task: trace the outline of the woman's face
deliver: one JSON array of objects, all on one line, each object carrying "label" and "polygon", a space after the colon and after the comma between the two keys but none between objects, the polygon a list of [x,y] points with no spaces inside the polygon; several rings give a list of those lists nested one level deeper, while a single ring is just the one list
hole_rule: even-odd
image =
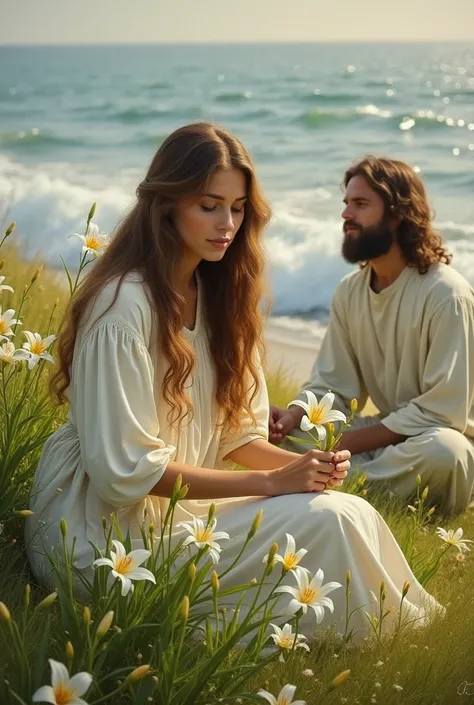
[{"label": "woman's face", "polygon": [[219,169],[214,173],[204,194],[179,201],[174,210],[174,224],[181,237],[185,250],[185,258],[196,258],[196,266],[201,260],[214,261],[221,260],[232,243],[243,221],[247,196],[246,177],[240,169]]}]

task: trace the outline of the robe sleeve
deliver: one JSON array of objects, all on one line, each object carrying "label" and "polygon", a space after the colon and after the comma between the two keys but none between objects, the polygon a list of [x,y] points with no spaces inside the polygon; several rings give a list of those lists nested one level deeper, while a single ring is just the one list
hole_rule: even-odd
[{"label": "robe sleeve", "polygon": [[[311,390],[318,399],[329,391],[335,394],[334,407],[348,415],[350,411],[350,403],[353,398],[358,400],[359,408],[363,407],[367,400],[367,392],[364,385],[354,349],[351,342],[346,317],[347,307],[344,301],[345,295],[343,287],[339,286],[334,295],[331,305],[330,317],[328,327],[309,378],[300,390]],[[300,393],[297,398],[307,402],[306,396]]]},{"label": "robe sleeve", "polygon": [[268,440],[269,406],[269,400],[265,377],[261,365],[259,365],[258,374],[259,384],[259,388],[251,404],[252,411],[255,417],[255,423],[248,414],[242,418],[240,429],[230,429],[227,423],[224,423],[220,439],[216,467],[230,467],[232,464],[225,460],[226,456],[233,451],[251,441],[259,439]]},{"label": "robe sleeve", "polygon": [[175,448],[164,443],[159,437],[160,430],[155,404],[153,380],[154,370],[149,353],[144,343],[125,321],[104,319],[101,323],[87,334],[74,365],[74,385],[76,397],[75,420],[80,441],[82,461],[87,474],[98,495],[107,503],[116,507],[131,505],[144,498],[163,476],[168,463],[174,456]]},{"label": "robe sleeve", "polygon": [[421,393],[410,401],[406,406],[389,414],[382,422],[389,430],[402,435],[409,436],[417,435],[433,427],[441,427],[452,428],[462,433],[466,431],[470,411],[474,401],[474,302],[468,298],[456,297],[439,305],[430,320],[428,334],[428,350],[422,372]]}]

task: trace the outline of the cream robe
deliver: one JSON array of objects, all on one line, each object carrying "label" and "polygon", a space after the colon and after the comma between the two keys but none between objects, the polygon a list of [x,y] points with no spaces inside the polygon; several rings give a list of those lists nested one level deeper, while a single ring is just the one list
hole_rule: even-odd
[{"label": "cream robe", "polygon": [[[406,497],[413,493],[417,474],[421,474],[424,485],[429,484],[433,499],[449,512],[462,512],[470,502],[474,486],[474,449],[471,441],[474,437],[474,300],[473,291],[467,281],[449,265],[436,264],[424,276],[408,266],[390,286],[375,294],[370,285],[371,267],[349,274],[340,283],[333,298],[329,326],[310,377],[302,389],[311,389],[318,397],[330,390],[336,394],[335,407],[347,412],[351,398],[357,398],[361,408],[369,396],[380,411],[376,417],[355,417],[352,429],[366,427],[380,422],[393,432],[408,437],[405,442],[352,457],[352,471],[364,470],[372,482],[388,482],[394,491]],[[296,451],[295,443],[287,446]]]},{"label": "cream robe", "polygon": [[[76,343],[69,396],[70,404],[69,422],[54,433],[46,443],[36,474],[30,505],[35,515],[28,519],[26,535],[30,562],[36,577],[50,586],[51,578],[44,552],[60,548],[59,519],[66,517],[70,538],[77,537],[75,565],[90,577],[93,554],[89,542],[104,547],[102,520],[115,511],[124,530],[130,530],[134,547],[143,546],[138,529],[146,506],[149,520],[159,525],[169,501],[148,493],[158,484],[170,460],[205,467],[226,467],[223,458],[234,449],[254,439],[267,438],[268,400],[263,374],[260,392],[252,407],[258,423],[244,419],[240,434],[218,425],[220,414],[214,397],[215,378],[199,291],[195,329],[183,332],[196,353],[196,365],[188,392],[194,407],[194,421],[179,434],[169,426],[160,387],[168,365],[155,346],[152,313],[140,279],[131,275],[121,286],[117,300],[106,314],[99,318],[112,301],[116,283],[107,286],[95,302],[87,324],[81,328]],[[262,575],[262,560],[273,540],[278,542],[282,552],[286,543],[285,532],[294,535],[297,546],[310,550],[302,563],[313,572],[322,567],[326,581],[336,580],[344,584],[347,568],[352,570],[354,605],[370,604],[370,590],[377,593],[382,579],[387,586],[387,605],[393,605],[395,615],[405,580],[412,583],[406,604],[408,613],[423,623],[427,609],[437,605],[415,579],[395,539],[379,514],[363,499],[340,492],[330,491],[317,494],[300,494],[271,498],[241,498],[217,501],[218,530],[227,531],[232,539],[221,543],[223,550],[219,570],[224,569],[236,556],[259,508],[264,510],[263,522],[252,544],[235,569],[221,581],[223,586],[242,584]],[[175,521],[206,514],[210,501],[183,500],[177,510]],[[345,600],[343,589],[332,593],[336,611],[323,622],[343,631]],[[369,632],[366,618],[359,609],[353,621],[361,636]],[[308,613],[299,625],[312,632],[315,619]],[[278,601],[282,611],[290,597],[283,595]],[[175,539],[184,533],[181,529],[175,531]],[[295,584],[290,575],[284,581]]]}]

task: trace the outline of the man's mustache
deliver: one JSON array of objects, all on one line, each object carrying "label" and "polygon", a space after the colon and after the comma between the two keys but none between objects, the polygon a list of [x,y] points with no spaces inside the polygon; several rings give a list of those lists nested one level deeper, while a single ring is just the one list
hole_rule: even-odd
[{"label": "man's mustache", "polygon": [[348,221],[346,221],[343,226],[343,229],[345,233],[349,228],[354,229],[354,228],[360,230],[361,230],[361,226],[357,223]]}]

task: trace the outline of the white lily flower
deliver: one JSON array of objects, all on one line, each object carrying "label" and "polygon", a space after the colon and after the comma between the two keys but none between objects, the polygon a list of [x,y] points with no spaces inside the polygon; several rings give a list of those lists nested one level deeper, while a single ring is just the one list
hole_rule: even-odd
[{"label": "white lily flower", "polygon": [[11,328],[12,325],[19,324],[21,325],[21,323],[18,319],[14,319],[15,311],[11,309],[6,310],[2,315],[2,309],[0,306],[0,341],[4,340],[8,340],[7,336],[12,336],[15,334]]},{"label": "white lily flower", "polygon": [[300,700],[293,701],[293,697],[297,686],[287,684],[281,690],[277,698],[267,691],[263,689],[260,689],[257,694],[268,701],[272,705],[307,705],[306,701]]},{"label": "white lily flower", "polygon": [[194,543],[199,549],[209,546],[209,554],[212,560],[216,565],[220,558],[221,547],[217,542],[218,540],[229,539],[229,534],[225,532],[214,532],[217,523],[217,519],[213,518],[210,524],[206,526],[203,520],[198,517],[193,517],[192,522],[180,522],[175,526],[184,528],[191,534],[185,540],[183,545],[187,546]]},{"label": "white lily flower", "polygon": [[462,539],[463,534],[463,530],[461,527],[455,530],[449,530],[447,531],[440,527],[435,531],[441,539],[448,544],[455,546],[458,550],[460,554],[461,553],[470,551],[470,547],[467,546],[467,543],[471,543],[474,541],[467,539]]},{"label": "white lily flower", "polygon": [[[270,625],[274,630],[275,634],[271,634],[269,638],[272,638],[276,646],[283,650],[285,649],[290,650],[294,648],[303,648],[308,651],[310,650],[309,646],[302,642],[307,641],[307,637],[301,634],[296,634],[292,632],[292,626],[287,623],[281,628],[271,622]],[[284,657],[282,652],[279,659],[282,662],[284,662]]]},{"label": "white lily flower", "polygon": [[42,686],[32,695],[32,702],[45,702],[54,705],[88,705],[80,696],[85,694],[89,688],[93,679],[92,675],[86,672],[80,672],[74,675],[70,678],[69,673],[65,665],[52,659],[48,659],[51,669],[51,686]]},{"label": "white lily flower", "polygon": [[29,360],[29,354],[24,350],[19,349],[15,349],[14,342],[8,341],[0,345],[0,360],[9,364],[13,365],[21,361]]},{"label": "white lily flower", "polygon": [[29,341],[23,344],[23,348],[29,352],[28,365],[29,369],[31,369],[38,363],[40,359],[44,359],[54,364],[54,357],[46,351],[47,349],[56,338],[56,335],[50,335],[43,339],[39,333],[33,333],[29,331],[23,331],[28,340]]},{"label": "white lily flower", "polygon": [[95,256],[100,255],[109,243],[109,234],[100,232],[97,224],[91,221],[84,236],[78,233],[74,233],[71,237],[77,237],[82,241],[83,245],[81,253],[83,255],[89,252]]},{"label": "white lily flower", "polygon": [[342,412],[332,409],[335,397],[333,393],[329,392],[323,396],[319,403],[313,391],[303,390],[307,398],[307,402],[299,400],[295,400],[289,403],[288,406],[295,405],[304,409],[306,415],[302,417],[300,425],[301,430],[308,432],[312,429],[316,429],[319,440],[324,441],[326,437],[326,431],[324,424],[332,423],[339,421],[346,422],[346,417]]},{"label": "white lily flower", "polygon": [[[285,554],[282,556],[278,554],[275,555],[274,560],[283,564],[283,567],[287,572],[295,568],[308,551],[305,549],[301,549],[296,552],[295,540],[293,536],[287,533],[286,532],[287,544]],[[264,557],[262,562],[266,563],[268,559],[268,554]]]},{"label": "white lily flower", "polygon": [[14,291],[12,287],[4,284],[2,283],[4,282],[6,277],[4,276],[0,276],[0,292],[3,290],[7,290],[13,293],[14,293]]},{"label": "white lily flower", "polygon": [[136,549],[127,554],[122,543],[116,540],[112,540],[116,552],[110,551],[111,558],[100,558],[95,560],[92,565],[96,567],[101,566],[107,566],[112,568],[111,574],[115,578],[120,580],[122,584],[121,595],[126,596],[131,590],[133,593],[133,586],[132,581],[137,580],[148,580],[156,584],[156,578],[150,570],[144,568],[138,567],[151,556],[151,551],[144,549]]},{"label": "white lily flower", "polygon": [[329,582],[323,586],[324,573],[320,568],[313,577],[305,568],[297,567],[293,572],[296,578],[298,587],[286,586],[281,586],[275,589],[275,592],[289,593],[293,598],[290,602],[288,608],[288,614],[294,614],[301,608],[305,615],[309,606],[314,610],[318,624],[324,619],[324,608],[327,607],[331,613],[334,611],[334,605],[331,599],[327,597],[329,593],[338,588],[343,586],[337,582]]}]

